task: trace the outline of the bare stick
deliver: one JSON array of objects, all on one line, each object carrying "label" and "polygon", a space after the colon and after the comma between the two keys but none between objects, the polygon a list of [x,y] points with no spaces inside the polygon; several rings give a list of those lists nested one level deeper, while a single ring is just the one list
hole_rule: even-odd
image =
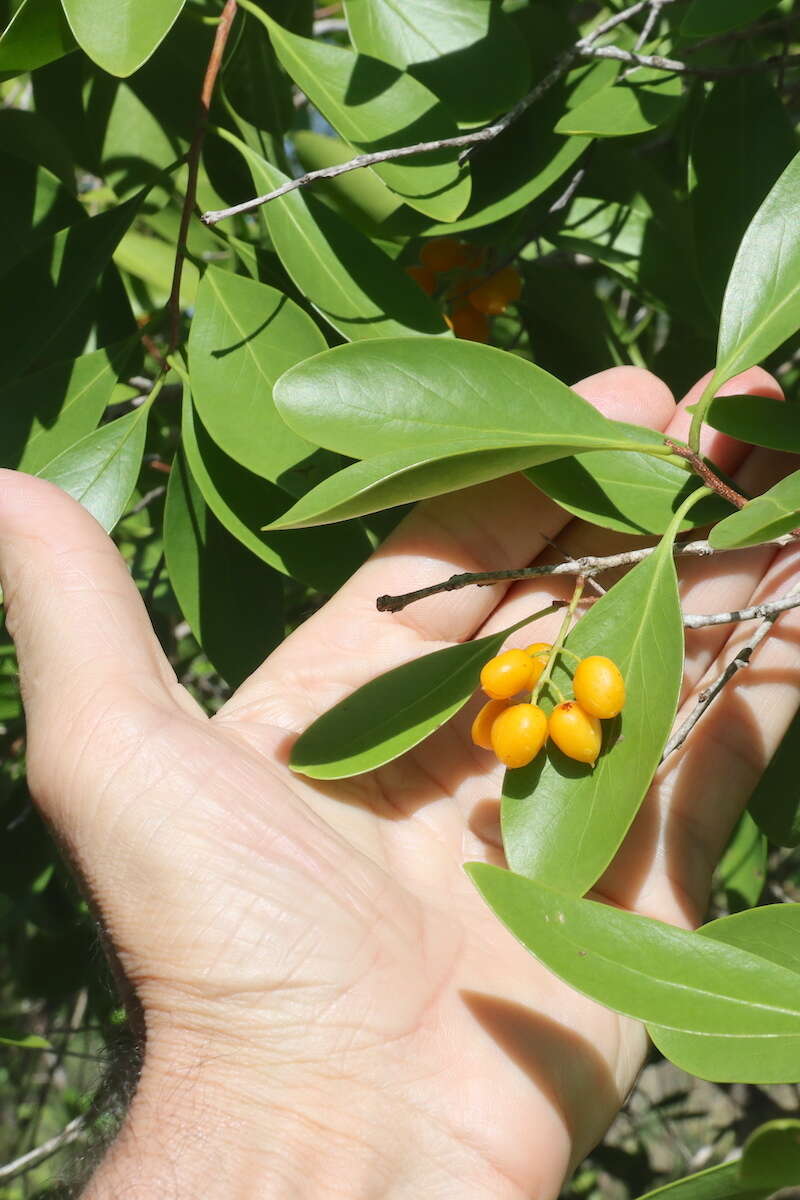
[{"label": "bare stick", "polygon": [[583,58],[612,59],[636,66],[641,66],[674,74],[690,75],[698,78],[711,79],[743,74],[770,68],[784,69],[788,67],[800,64],[800,54],[788,55],[777,55],[747,63],[723,66],[693,66],[684,62],[657,55],[645,55],[632,51],[625,50],[615,45],[599,46],[577,43],[577,53]]},{"label": "bare stick", "polygon": [[[719,676],[706,688],[700,693],[697,704],[668,742],[663,753],[662,762],[682,745],[713,701],[738,671],[748,666],[756,649],[770,633],[783,608],[770,613]],[[788,594],[785,600],[794,599],[796,605],[800,603],[800,591]]]},{"label": "bare stick", "polygon": [[0,1166],[0,1183],[5,1183],[10,1181],[41,1163],[61,1149],[75,1141],[83,1134],[86,1124],[85,1116],[81,1115],[73,1119],[57,1134],[31,1151],[4,1165]]},{"label": "bare stick", "polygon": [[634,48],[636,52],[640,51],[643,46],[647,43],[660,16],[662,6],[662,0],[650,0],[649,12],[644,25]]},{"label": "bare stick", "polygon": [[192,213],[195,205],[200,156],[207,128],[212,96],[233,21],[237,11],[237,0],[227,0],[218,24],[202,87],[197,122],[188,155],[188,177],[178,236],[171,291],[167,306],[170,317],[170,332],[169,351],[174,351],[179,340],[180,320],[180,292],[183,268],[186,255],[188,231]]},{"label": "bare stick", "polygon": [[689,629],[697,629],[724,624],[737,623],[756,619],[775,618],[783,612],[800,606],[800,593],[794,593],[777,600],[766,602],[743,609],[704,615],[694,615],[684,614],[683,619],[684,626]]},{"label": "bare stick", "polygon": [[665,438],[665,443],[680,457],[686,461],[707,486],[719,494],[730,503],[741,510],[747,502],[746,498],[722,480],[700,454],[686,446],[669,438]]}]

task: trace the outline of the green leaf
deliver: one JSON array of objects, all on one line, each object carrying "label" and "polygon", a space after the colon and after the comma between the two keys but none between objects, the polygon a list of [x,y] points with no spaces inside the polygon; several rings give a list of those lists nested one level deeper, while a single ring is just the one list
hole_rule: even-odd
[{"label": "green leaf", "polygon": [[[701,282],[714,315],[719,314],[727,280],[742,236],[759,205],[797,149],[797,142],[792,123],[780,95],[766,73],[751,72],[717,80],[699,110],[699,117],[693,130],[691,150],[691,170],[693,177],[691,205],[695,252]],[[720,204],[720,184],[724,179],[725,203]]]},{"label": "green leaf", "polygon": [[709,540],[715,549],[727,549],[755,545],[781,536],[790,532],[800,524],[800,470],[788,476],[763,494],[747,502],[744,507],[722,521],[710,531]]},{"label": "green leaf", "polygon": [[129,345],[107,347],[67,362],[62,362],[30,375],[0,390],[0,460],[3,466],[34,473],[95,428],[113,393],[119,373],[124,369]]},{"label": "green leaf", "polygon": [[242,546],[220,524],[206,506],[199,489],[190,474],[182,454],[175,457],[169,480],[164,517],[164,551],[171,584],[184,616],[212,664],[231,687],[236,687],[247,678],[282,639],[284,631],[282,578]]},{"label": "green leaf", "polygon": [[749,803],[749,812],[770,841],[779,846],[790,847],[800,845],[800,754],[800,709],[795,715],[786,733],[758,783]]},{"label": "green leaf", "polygon": [[[455,136],[459,132],[451,116],[431,92],[411,76],[373,57],[355,54],[352,50],[296,36],[265,16],[274,48],[286,71],[343,138],[363,153]],[[422,154],[415,158],[381,164],[373,168],[389,187],[414,208],[439,221],[453,221],[461,214],[470,196],[469,173],[458,165],[456,148],[436,155]]]},{"label": "green leaf", "polygon": [[9,78],[24,72],[32,71],[69,53],[76,48],[76,43],[70,31],[59,0],[23,0],[0,38],[0,77]]},{"label": "green leaf", "polygon": [[794,404],[758,396],[744,395],[717,397],[713,399],[706,418],[707,422],[718,430],[747,443],[792,453],[800,453],[800,408]]},{"label": "green leaf", "polygon": [[[165,304],[170,294],[175,256],[175,247],[157,237],[151,236],[135,231],[128,231],[122,238],[113,255],[114,261],[120,268],[149,285],[154,307]],[[194,304],[199,283],[199,272],[192,262],[184,261],[181,282],[180,303],[183,308],[190,307]]]},{"label": "green leaf", "polygon": [[180,13],[185,0],[117,0],[111,5],[105,0],[62,0],[65,13],[74,37],[88,56],[104,70],[113,75],[124,77],[133,74],[148,60],[166,36]]},{"label": "green leaf", "polygon": [[747,229],[738,250],[724,296],[719,335],[716,368],[704,394],[710,398],[723,382],[764,359],[800,327],[800,157],[798,153],[772,188]]},{"label": "green leaf", "polygon": [[32,1034],[21,1038],[16,1038],[0,1037],[0,1044],[26,1049],[41,1050],[53,1050],[51,1043],[42,1036]]},{"label": "green leaf", "polygon": [[288,368],[328,348],[314,321],[281,292],[262,283],[209,266],[199,289],[189,342],[190,369],[195,404],[208,433],[230,457],[253,472],[280,484],[283,474],[295,468],[317,448],[314,442],[299,437],[286,425],[276,409],[272,395],[275,382]]},{"label": "green leaf", "polygon": [[360,459],[450,441],[489,448],[520,446],[541,447],[541,462],[561,456],[564,447],[606,449],[630,443],[658,447],[664,439],[652,431],[606,419],[591,405],[564,384],[535,365],[502,350],[466,341],[417,338],[340,346],[292,368],[275,385],[277,410],[301,437],[313,436],[328,448]]},{"label": "green leaf", "polygon": [[[320,202],[298,190],[271,202],[262,210],[274,248],[295,285],[331,326],[348,339],[357,340],[399,335],[448,333],[438,309],[406,273],[367,238]],[[247,160],[257,191],[265,193],[287,182],[287,178],[237,138],[221,130],[223,137],[236,146]]]},{"label": "green leaf", "polygon": [[405,753],[436,731],[465,705],[477,688],[482,667],[489,658],[495,655],[511,633],[553,609],[549,608],[501,631],[471,642],[449,646],[406,663],[383,674],[358,689],[325,713],[303,732],[291,751],[290,765],[293,770],[316,779],[336,779],[354,776],[378,768]]},{"label": "green leaf", "polygon": [[[506,772],[502,802],[502,826],[505,851],[511,869],[571,894],[584,894],[602,874],[621,843],[647,792],[674,720],[682,679],[683,627],[672,548],[679,518],[675,518],[657,549],[625,575],[576,624],[565,645],[580,657],[597,652],[598,647],[619,666],[625,680],[627,697],[622,715],[604,724],[604,747],[594,768],[577,764],[552,745],[528,767]],[[552,671],[555,685],[571,695],[571,676],[563,656]]]},{"label": "green leaf", "polygon": [[737,824],[716,872],[716,883],[724,889],[730,911],[735,912],[755,906],[764,888],[767,860],[767,843],[764,835],[749,813],[745,811]]},{"label": "green leaf", "polygon": [[761,1188],[757,1189],[743,1188],[739,1175],[739,1161],[734,1161],[719,1165],[665,1185],[640,1196],[637,1200],[767,1200],[768,1190]]},{"label": "green leaf", "polygon": [[63,452],[38,471],[38,475],[56,484],[84,506],[107,532],[111,531],[123,514],[136,484],[143,456],[149,406],[145,403],[138,408],[91,433]]},{"label": "green leaf", "polygon": [[[80,221],[38,244],[32,252],[16,264],[3,280],[3,298],[0,302],[0,337],[2,341],[4,380],[10,381],[41,360],[45,352],[74,316],[78,305],[90,291],[106,268],[118,243],[136,215],[142,196],[140,195],[100,215]],[[36,313],[36,321],[31,320],[31,313]]]},{"label": "green leaf", "polygon": [[[507,927],[546,967],[572,987],[616,1011],[646,1022],[659,1048],[687,1072],[722,1081],[775,1082],[796,1080],[800,1071],[800,990],[797,969],[780,965],[764,954],[723,941],[712,929],[724,924],[716,921],[696,934],[600,903],[561,894],[530,879],[485,863],[470,863],[466,869],[482,895]],[[723,920],[729,925],[768,910],[756,909]],[[790,917],[795,941],[799,923]],[[800,906],[781,905],[783,911]]]},{"label": "green leaf", "polygon": [[6,273],[16,262],[34,249],[38,243],[74,222],[84,220],[85,214],[79,202],[62,184],[55,175],[43,167],[0,151],[0,174],[3,180],[3,189],[0,195],[0,224],[7,239],[3,257],[2,274]]},{"label": "green leaf", "polygon": [[[339,214],[372,237],[385,236],[380,226],[401,206],[401,201],[373,171],[354,170],[329,180],[320,180],[314,186],[315,195],[325,197]],[[304,171],[312,171],[347,162],[353,158],[352,148],[340,139],[307,130],[292,132],[292,142]]]},{"label": "green leaf", "polygon": [[222,525],[239,541],[268,565],[325,593],[334,593],[369,556],[371,548],[363,529],[346,523],[335,530],[308,530],[264,533],[262,529],[265,519],[281,516],[292,503],[292,496],[278,486],[252,473],[227,456],[210,438],[195,411],[187,392],[183,405],[182,445],[192,475],[210,508]]},{"label": "green leaf", "polygon": [[777,970],[794,983],[794,998],[800,997],[800,905],[778,904],[755,908],[711,922],[700,929],[695,937],[714,944],[714,953],[720,954],[720,978],[713,991],[728,998],[732,992],[732,981],[723,977],[723,964],[730,954],[743,956],[737,971],[741,989],[751,995],[752,1021],[724,1020],[708,1028],[690,1028],[689,1022],[682,1026],[652,1016],[648,1018],[648,1030],[657,1047],[683,1070],[721,1082],[744,1082],[761,1083],[796,1082],[800,1077],[800,1029],[794,1029],[795,1004],[784,1001],[783,981],[773,973]]},{"label": "green leaf", "polygon": [[775,0],[694,0],[681,23],[681,33],[688,37],[704,37],[748,25],[764,13],[775,6]]},{"label": "green leaf", "polygon": [[800,1179],[800,1120],[785,1118],[771,1121],[761,1126],[751,1134],[745,1146],[740,1165],[740,1177],[744,1185],[770,1188],[774,1191],[787,1187],[794,1187]]},{"label": "green leaf", "polygon": [[426,0],[348,0],[344,5],[353,44],[361,54],[373,56],[408,72],[428,87],[461,122],[481,123],[512,107],[528,88],[530,77],[528,58],[511,21],[498,5],[481,0],[451,0],[439,4]]},{"label": "green leaf", "polygon": [[[625,533],[663,535],[680,506],[697,486],[697,478],[678,465],[649,455],[617,451],[577,455],[525,471],[534,484],[572,514],[592,523]],[[682,522],[681,529],[688,529],[718,521],[733,509],[718,496],[709,496],[696,504]]]},{"label": "green leaf", "polygon": [[681,76],[638,67],[627,81],[604,89],[564,115],[555,127],[556,133],[598,137],[615,137],[636,135],[665,124],[677,114],[683,102]]}]

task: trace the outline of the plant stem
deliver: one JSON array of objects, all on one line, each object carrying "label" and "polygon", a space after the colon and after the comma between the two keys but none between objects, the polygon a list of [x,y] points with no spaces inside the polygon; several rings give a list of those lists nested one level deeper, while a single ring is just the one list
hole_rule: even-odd
[{"label": "plant stem", "polygon": [[694,406],[688,441],[690,449],[699,455],[700,449],[700,439],[703,424],[715,392],[721,381],[717,379],[715,374],[710,380],[700,398]]},{"label": "plant stem", "polygon": [[556,661],[563,648],[564,642],[568,633],[576,610],[582,596],[585,584],[584,576],[579,576],[557,637],[553,645],[544,670],[533,691],[531,698],[531,703],[536,704],[541,693],[548,684]]}]

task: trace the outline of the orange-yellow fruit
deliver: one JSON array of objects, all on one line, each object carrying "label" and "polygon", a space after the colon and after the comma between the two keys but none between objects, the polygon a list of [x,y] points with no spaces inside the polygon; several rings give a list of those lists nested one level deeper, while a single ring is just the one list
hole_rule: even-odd
[{"label": "orange-yellow fruit", "polygon": [[529,645],[525,650],[525,653],[532,658],[533,668],[532,686],[536,684],[544,671],[547,661],[547,657],[552,648],[551,644],[540,642]]},{"label": "orange-yellow fruit", "polygon": [[531,687],[535,666],[530,657],[521,649],[510,649],[489,660],[483,667],[480,677],[481,686],[485,693],[493,699],[508,699],[518,693]]},{"label": "orange-yellow fruit", "polygon": [[472,248],[452,237],[445,237],[431,240],[425,243],[420,250],[420,263],[436,272],[447,272],[462,267],[469,266],[474,256]]},{"label": "orange-yellow fruit", "polygon": [[453,311],[452,315],[444,318],[456,336],[462,339],[485,343],[489,341],[489,324],[486,316],[467,304]]},{"label": "orange-yellow fruit", "polygon": [[602,741],[602,727],[598,718],[588,713],[575,701],[567,701],[557,706],[551,714],[548,725],[549,734],[553,741],[564,754],[573,759],[586,764],[594,764],[600,752]]},{"label": "orange-yellow fruit", "polygon": [[488,314],[498,314],[504,312],[510,303],[518,299],[521,293],[521,277],[513,267],[508,266],[486,279],[469,292],[469,302],[478,311]]},{"label": "orange-yellow fruit", "polygon": [[508,768],[517,768],[526,766],[536,757],[546,741],[548,726],[547,719],[541,708],[530,703],[520,703],[509,707],[494,720],[491,731],[491,745],[498,759]]},{"label": "orange-yellow fruit", "polygon": [[486,750],[492,750],[491,735],[491,730],[495,721],[507,707],[507,701],[494,699],[485,703],[474,719],[471,729],[471,737],[474,744]]},{"label": "orange-yellow fruit", "polygon": [[437,285],[436,273],[430,268],[423,265],[412,265],[405,268],[406,273],[411,277],[426,294],[431,295],[435,292]]},{"label": "orange-yellow fruit", "polygon": [[595,717],[605,719],[612,718],[619,714],[624,706],[626,695],[624,679],[615,663],[607,657],[596,655],[587,657],[580,662],[574,674],[573,687],[575,698],[585,711]]}]

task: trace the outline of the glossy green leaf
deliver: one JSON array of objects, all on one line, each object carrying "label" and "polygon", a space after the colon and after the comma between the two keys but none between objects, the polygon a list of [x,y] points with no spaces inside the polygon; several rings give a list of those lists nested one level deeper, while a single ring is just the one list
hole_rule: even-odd
[{"label": "glossy green leaf", "polygon": [[34,70],[65,55],[77,47],[65,17],[60,0],[23,0],[0,38],[0,77],[9,77]]},{"label": "glossy green leaf", "polygon": [[682,104],[682,82],[679,75],[669,75],[661,71],[639,68],[626,81],[604,89],[564,115],[555,127],[556,133],[598,137],[615,137],[639,134],[664,124],[676,115]]},{"label": "glossy green leaf", "polygon": [[[697,478],[678,465],[644,454],[609,451],[579,455],[529,469],[526,474],[533,483],[572,514],[602,527],[633,534],[663,534],[680,506],[697,486]],[[682,523],[682,530],[718,521],[732,511],[732,507],[717,496],[705,498],[692,508]]]},{"label": "glossy green leaf", "polygon": [[106,0],[62,0],[65,13],[74,37],[88,56],[105,71],[116,76],[129,76],[139,69],[151,56],[166,36],[180,13],[185,0],[114,0],[113,5]]},{"label": "glossy green leaf", "polygon": [[[667,1022],[653,1016],[648,1017],[648,1030],[658,1048],[681,1068],[699,1076],[723,1082],[738,1081],[760,1083],[795,1082],[800,1078],[800,1030],[794,1029],[794,1005],[784,1002],[783,985],[773,973],[778,970],[789,980],[794,980],[794,996],[800,997],[800,905],[778,904],[755,908],[708,923],[695,936],[701,941],[712,941],[715,953],[721,953],[720,968],[729,954],[746,956],[738,972],[742,984],[754,983],[751,1020],[745,1028],[739,1020],[720,1021],[714,1027],[693,1029]],[[713,991],[730,994],[731,981],[721,979]],[[772,1013],[766,1012],[766,1006],[775,1006]]]},{"label": "glossy green leaf", "polygon": [[437,730],[466,704],[477,688],[482,667],[488,659],[497,653],[509,635],[542,614],[538,613],[509,628],[471,642],[448,646],[395,668],[364,685],[326,712],[304,731],[291,750],[290,765],[293,770],[316,779],[337,779],[357,775],[384,765],[411,749]]},{"label": "glossy green leaf", "polygon": [[738,1160],[719,1165],[667,1184],[640,1196],[637,1200],[767,1200],[768,1190],[763,1188],[756,1189],[744,1188],[740,1181]]},{"label": "glossy green leaf", "polygon": [[769,840],[778,846],[791,847],[800,845],[800,710],[798,710],[781,742],[753,792],[749,805],[749,812]]},{"label": "glossy green leaf", "polygon": [[738,250],[724,296],[715,371],[705,394],[711,397],[720,384],[764,359],[800,327],[800,154],[797,154],[772,188],[747,229]]},{"label": "glossy green leaf", "polygon": [[771,1121],[756,1129],[750,1136],[745,1146],[740,1165],[740,1178],[745,1185],[771,1188],[775,1191],[797,1185],[800,1180],[800,1120],[785,1118]]},{"label": "glossy green leaf", "polygon": [[[742,236],[761,202],[797,149],[797,141],[791,120],[768,73],[752,71],[716,81],[701,108],[692,134],[691,157],[692,186],[691,205],[695,252],[701,283],[715,317],[720,311],[725,287]],[[720,180],[725,180],[725,204],[720,203]]]},{"label": "glossy green leaf", "polygon": [[[114,261],[120,268],[147,284],[155,307],[166,303],[171,291],[172,276],[174,268],[175,247],[157,237],[129,230],[122,238],[113,255]],[[180,301],[182,308],[190,307],[194,304],[199,283],[199,272],[192,262],[185,260],[182,271]]]},{"label": "glossy green leaf", "polygon": [[[486,901],[510,930],[547,968],[571,986],[617,1012],[645,1021],[659,1048],[684,1069],[705,1078],[767,1082],[796,1080],[800,1071],[800,980],[796,967],[780,965],[757,949],[745,949],[710,932],[718,921],[694,933],[600,903],[565,895],[515,873],[482,863],[470,863],[466,869]],[[724,920],[727,925],[769,910],[757,909]],[[797,940],[798,922],[791,922]]]},{"label": "glossy green leaf", "polygon": [[[600,648],[619,666],[625,680],[627,699],[622,715],[604,723],[604,746],[593,769],[567,758],[553,744],[528,767],[506,772],[502,802],[503,841],[508,861],[513,870],[568,893],[582,895],[603,873],[622,841],[643,800],[661,756],[675,716],[682,677],[683,627],[672,548],[677,517],[655,552],[634,567],[578,620],[565,644],[581,658]],[[572,694],[568,659],[561,658],[553,671],[553,681],[566,694]]]},{"label": "glossy green leaf", "polygon": [[800,472],[794,472],[715,526],[709,534],[709,540],[716,549],[727,549],[755,545],[789,533],[800,524]]},{"label": "glossy green leaf", "polygon": [[[298,190],[268,204],[263,210],[271,240],[284,266],[299,290],[328,322],[346,338],[356,340],[415,334],[448,334],[439,310],[414,282],[371,241],[312,196]],[[286,177],[233,135],[225,135],[245,156],[258,192],[265,193],[286,182]]]},{"label": "glossy green leaf", "polygon": [[38,475],[56,484],[84,506],[109,533],[125,511],[138,477],[144,451],[148,409],[146,404],[101,427],[64,451],[38,471]]},{"label": "glossy green leaf", "polygon": [[530,73],[527,56],[511,21],[498,5],[481,0],[448,0],[444,3],[418,0],[346,0],[345,7],[351,39],[357,50],[408,71],[441,99],[460,122],[481,123],[512,107],[529,87]]},{"label": "glossy green leaf", "polygon": [[222,527],[207,507],[182,455],[175,458],[169,481],[164,517],[164,552],[171,585],[186,619],[211,662],[230,686],[235,687],[248,677],[280,641],[284,633],[282,578],[248,551]]},{"label": "glossy green leaf", "polygon": [[[4,380],[9,381],[41,361],[47,350],[75,315],[78,306],[105,270],[117,245],[136,215],[141,200],[139,196],[96,217],[79,221],[42,242],[28,255],[19,261],[4,278],[0,308],[0,341],[2,345]],[[31,313],[36,313],[37,321],[31,322]]]},{"label": "glossy green leaf", "polygon": [[[285,69],[342,138],[362,152],[369,153],[388,148],[450,137],[457,133],[455,122],[435,96],[410,75],[378,59],[355,53],[351,50],[296,36],[266,17],[273,46]],[[412,207],[437,220],[452,221],[460,215],[470,197],[469,170],[459,167],[455,149],[382,164],[372,169]]]},{"label": "glossy green leaf", "polygon": [[791,453],[800,453],[800,406],[760,396],[718,396],[712,401],[706,419],[709,424],[724,433],[748,443]]},{"label": "glossy green leaf", "polygon": [[262,283],[209,266],[200,285],[189,341],[189,355],[194,400],[206,430],[226,453],[248,469],[275,482],[309,456],[317,448],[314,442],[301,438],[288,427],[276,409],[272,395],[275,382],[288,368],[326,349],[326,342],[313,320],[281,292]]},{"label": "glossy green leaf", "polygon": [[[315,194],[326,198],[338,213],[372,236],[382,236],[381,225],[400,207],[401,201],[374,172],[354,170],[327,181],[321,180],[314,185]],[[350,161],[353,156],[352,148],[340,139],[307,130],[301,130],[292,133],[292,142],[304,171],[316,170]]]},{"label": "glossy green leaf", "polygon": [[562,456],[549,448],[573,445],[601,450],[630,443],[658,446],[663,439],[653,431],[606,419],[595,408],[560,381],[533,364],[496,348],[466,341],[417,338],[343,345],[289,370],[275,385],[275,401],[284,419],[302,437],[314,436],[325,447],[360,459],[443,442],[475,442],[476,448],[528,445],[541,446],[543,461]]},{"label": "glossy green leaf", "polygon": [[71,361],[59,363],[27,376],[0,390],[0,464],[34,474],[95,428],[113,393],[119,373],[124,369],[126,354],[124,345],[94,351]]},{"label": "glossy green leaf", "polygon": [[732,30],[749,24],[767,11],[775,6],[775,0],[693,0],[681,24],[681,33],[688,37],[703,37]]},{"label": "glossy green leaf", "polygon": [[264,533],[261,527],[268,518],[281,516],[291,504],[293,497],[281,488],[246,469],[225,454],[209,436],[194,410],[190,399],[186,398],[183,407],[182,444],[191,473],[210,508],[222,525],[250,551],[272,567],[325,593],[335,592],[369,555],[371,548],[363,529],[353,524],[345,524],[334,530],[308,530]]},{"label": "glossy green leaf", "polygon": [[729,910],[735,912],[755,906],[764,888],[767,860],[767,840],[749,813],[745,811],[739,821],[716,870],[716,882],[725,892]]}]

